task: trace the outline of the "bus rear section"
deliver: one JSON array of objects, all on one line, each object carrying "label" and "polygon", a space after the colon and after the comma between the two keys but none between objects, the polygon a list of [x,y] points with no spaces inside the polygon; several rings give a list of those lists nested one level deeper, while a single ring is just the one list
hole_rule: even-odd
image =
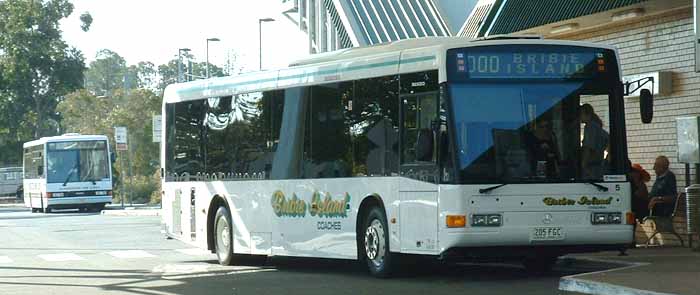
[{"label": "bus rear section", "polygon": [[108,204],[112,202],[112,177],[109,145],[106,136],[72,135],[44,138],[36,142],[34,146],[25,147],[25,172],[28,176],[25,180],[25,204],[34,211],[40,211],[49,212],[54,209],[78,209],[82,211],[100,211]]}]

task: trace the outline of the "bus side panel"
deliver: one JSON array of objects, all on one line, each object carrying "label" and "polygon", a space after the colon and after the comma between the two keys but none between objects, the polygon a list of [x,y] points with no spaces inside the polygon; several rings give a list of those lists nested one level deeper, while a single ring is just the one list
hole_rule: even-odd
[{"label": "bus side panel", "polygon": [[[273,255],[352,259],[357,259],[356,224],[360,205],[364,198],[371,195],[379,196],[384,203],[387,219],[398,218],[398,178],[386,177],[357,177],[353,178],[295,180],[268,182],[267,192],[271,198],[270,205],[273,209]],[[398,249],[399,243],[397,238],[399,230],[397,225],[389,223],[392,249]]]},{"label": "bus side panel", "polygon": [[25,206],[29,208],[42,208],[42,202],[45,203],[46,199],[41,200],[45,193],[45,189],[46,185],[45,183],[45,179],[23,179],[23,188],[24,190],[23,195]]}]

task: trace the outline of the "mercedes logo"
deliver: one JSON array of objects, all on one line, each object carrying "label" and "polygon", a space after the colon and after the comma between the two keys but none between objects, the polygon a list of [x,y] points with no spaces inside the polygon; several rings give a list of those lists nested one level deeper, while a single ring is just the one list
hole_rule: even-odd
[{"label": "mercedes logo", "polygon": [[546,213],[548,214],[545,214],[542,220],[543,223],[546,224],[550,224],[552,220],[552,215],[550,213]]}]

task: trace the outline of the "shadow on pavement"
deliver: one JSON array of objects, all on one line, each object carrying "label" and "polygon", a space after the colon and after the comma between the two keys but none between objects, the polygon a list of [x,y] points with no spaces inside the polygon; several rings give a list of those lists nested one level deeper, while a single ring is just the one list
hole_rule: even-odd
[{"label": "shadow on pavement", "polygon": [[[402,267],[396,277],[391,279],[377,279],[369,276],[361,265],[353,261],[295,258],[276,258],[266,261],[227,267],[219,266],[214,260],[194,261],[161,266],[160,271],[152,271],[128,269],[120,270],[105,270],[66,268],[2,268],[12,271],[12,275],[0,275],[0,287],[4,294],[32,294],[13,292],[30,288],[48,288],[57,294],[209,294],[316,294],[323,295],[334,294],[418,294],[422,295],[443,294],[559,294],[558,283],[561,276],[605,268],[600,265],[564,265],[571,262],[560,262],[552,273],[542,276],[528,275],[521,266],[502,264],[461,264],[419,263]],[[186,271],[193,268],[198,271]]]}]

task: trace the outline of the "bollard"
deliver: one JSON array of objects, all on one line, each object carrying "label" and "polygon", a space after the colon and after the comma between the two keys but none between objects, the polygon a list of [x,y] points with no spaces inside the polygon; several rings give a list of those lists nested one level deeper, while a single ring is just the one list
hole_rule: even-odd
[{"label": "bollard", "polygon": [[687,231],[688,236],[689,240],[689,244],[691,249],[693,248],[692,243],[693,234],[697,234],[700,227],[700,184],[693,184],[685,189],[686,193],[686,209]]}]

